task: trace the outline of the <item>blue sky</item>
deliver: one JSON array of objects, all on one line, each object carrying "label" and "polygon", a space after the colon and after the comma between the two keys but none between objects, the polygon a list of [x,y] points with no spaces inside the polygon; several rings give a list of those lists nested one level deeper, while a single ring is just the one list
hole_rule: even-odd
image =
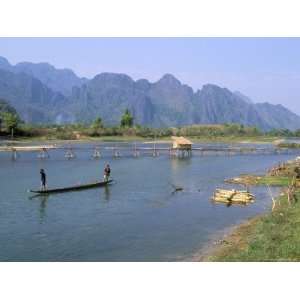
[{"label": "blue sky", "polygon": [[42,62],[48,62],[59,68],[72,68],[76,74],[90,78],[101,72],[111,72],[126,73],[135,79],[146,78],[152,81],[157,81],[164,73],[171,73],[182,82],[192,86],[195,90],[201,88],[203,84],[212,83],[234,90],[238,90],[251,98],[256,102],[281,103],[296,113],[300,114],[300,105],[298,105],[300,98],[300,38],[0,38],[0,55],[5,57],[13,64],[21,61]]}]

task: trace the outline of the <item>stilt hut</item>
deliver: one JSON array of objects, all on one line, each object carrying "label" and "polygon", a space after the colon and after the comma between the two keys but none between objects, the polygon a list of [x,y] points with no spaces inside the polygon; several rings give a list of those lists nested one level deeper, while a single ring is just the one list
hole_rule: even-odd
[{"label": "stilt hut", "polygon": [[180,137],[172,136],[172,140],[173,142],[172,147],[170,150],[170,154],[173,155],[180,157],[190,157],[192,152],[192,142],[189,140],[183,137]]}]

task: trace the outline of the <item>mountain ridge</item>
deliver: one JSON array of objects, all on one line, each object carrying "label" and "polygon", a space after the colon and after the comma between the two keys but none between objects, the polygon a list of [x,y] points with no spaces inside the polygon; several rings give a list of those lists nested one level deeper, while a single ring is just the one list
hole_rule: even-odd
[{"label": "mountain ridge", "polygon": [[186,84],[181,83],[174,75],[167,73],[154,83],[144,79],[134,80],[126,74],[105,72],[98,74],[91,79],[80,78],[70,69],[58,69],[47,63],[36,64],[32,63],[19,63],[13,66],[4,58],[0,56],[0,97],[5,99],[16,108],[20,115],[28,122],[55,123],[65,123],[78,121],[85,122],[90,121],[99,116],[109,125],[118,124],[123,111],[128,108],[133,114],[136,122],[142,125],[156,127],[179,126],[195,124],[207,124],[239,123],[249,126],[256,126],[264,130],[275,128],[285,128],[293,130],[300,128],[300,117],[283,106],[267,103],[255,103],[248,97],[239,92],[233,92],[226,88],[209,83],[204,85],[196,91]]},{"label": "mountain ridge", "polygon": [[38,79],[43,83],[52,89],[56,92],[59,92],[68,97],[71,94],[73,86],[79,86],[87,81],[89,79],[78,77],[73,70],[66,68],[59,69],[50,64],[46,62],[35,63],[27,62],[20,62],[14,65],[10,64],[10,62],[5,58],[0,56],[0,68],[16,73],[25,73]]}]

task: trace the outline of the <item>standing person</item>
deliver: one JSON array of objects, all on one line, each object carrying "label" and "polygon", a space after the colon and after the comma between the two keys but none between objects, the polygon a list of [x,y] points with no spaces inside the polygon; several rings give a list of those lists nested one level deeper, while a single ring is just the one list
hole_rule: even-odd
[{"label": "standing person", "polygon": [[42,190],[46,190],[46,174],[44,170],[45,169],[40,169],[41,181],[41,188]]},{"label": "standing person", "polygon": [[107,164],[104,170],[104,181],[106,181],[106,183],[109,179],[111,171],[110,166],[111,165]]}]

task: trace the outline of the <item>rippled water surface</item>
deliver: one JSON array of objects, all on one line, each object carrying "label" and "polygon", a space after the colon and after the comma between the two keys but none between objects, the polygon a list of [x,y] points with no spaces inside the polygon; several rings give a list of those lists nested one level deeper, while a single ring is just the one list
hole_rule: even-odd
[{"label": "rippled water surface", "polygon": [[[257,201],[247,207],[215,205],[209,201],[215,188],[225,186],[222,182],[226,178],[249,172],[262,173],[273,164],[295,157],[291,155],[242,155],[236,156],[220,155],[207,155],[201,156],[195,153],[191,159],[171,159],[165,153],[155,158],[151,157],[150,153],[142,155],[138,158],[133,158],[130,151],[122,151],[122,158],[112,159],[110,149],[105,150],[100,160],[91,159],[92,145],[80,145],[76,151],[77,159],[67,161],[62,150],[51,151],[49,160],[39,160],[36,153],[22,153],[18,160],[13,162],[9,153],[0,153],[0,261],[167,261],[180,260],[191,255],[203,247],[214,233],[270,208],[270,201],[265,188],[255,188],[251,191],[257,196]],[[105,162],[110,162],[115,183],[109,187],[62,194],[31,198],[27,189],[39,187],[39,170],[42,166],[47,172],[49,187],[65,186],[102,179]],[[172,184],[184,187],[184,191],[172,194]]]}]

